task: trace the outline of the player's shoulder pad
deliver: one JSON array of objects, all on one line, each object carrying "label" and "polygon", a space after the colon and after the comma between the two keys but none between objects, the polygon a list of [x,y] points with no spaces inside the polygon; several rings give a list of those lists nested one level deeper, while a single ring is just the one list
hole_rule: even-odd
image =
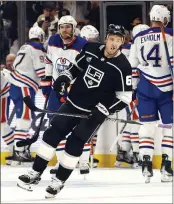
[{"label": "player's shoulder pad", "polygon": [[130,64],[128,60],[124,54],[122,52],[118,57],[114,57],[110,59],[110,62],[115,65],[115,66],[119,68],[123,71],[125,72],[129,72],[132,71],[131,65]]},{"label": "player's shoulder pad", "polygon": [[[161,28],[159,27],[152,27],[148,29],[140,32],[133,38],[132,43],[134,43],[137,38],[147,34],[154,33],[161,33]],[[164,31],[165,33],[171,36],[173,36],[173,29],[171,28],[166,28],[165,26]]]},{"label": "player's shoulder pad", "polygon": [[87,40],[79,36],[77,36],[73,44],[72,45],[72,49],[74,49],[78,51],[79,53],[82,49],[88,42]]},{"label": "player's shoulder pad", "polygon": [[122,46],[122,49],[125,49],[130,50],[131,44],[130,42],[125,44]]},{"label": "player's shoulder pad", "polygon": [[173,30],[174,29],[165,27],[164,29],[165,33],[170,35],[173,36]]},{"label": "player's shoulder pad", "polygon": [[42,43],[36,42],[26,42],[25,45],[29,45],[36,50],[39,50],[45,52],[47,51],[45,50]]},{"label": "player's shoulder pad", "polygon": [[89,53],[97,54],[104,46],[104,45],[98,42],[89,42],[85,45],[84,50],[87,52],[91,52]]},{"label": "player's shoulder pad", "polygon": [[[149,34],[150,32],[157,33],[161,33],[161,28],[159,27],[153,27],[149,29]],[[166,35],[167,34],[173,36],[173,29],[171,28],[164,27],[164,31]]]},{"label": "player's shoulder pad", "polygon": [[48,45],[50,46],[61,47],[62,45],[62,40],[59,34],[56,34],[54,35],[49,38]]},{"label": "player's shoulder pad", "polygon": [[143,31],[141,31],[135,35],[132,41],[132,45],[134,43],[137,38],[142,36],[150,32],[151,30],[151,28],[148,29]]}]

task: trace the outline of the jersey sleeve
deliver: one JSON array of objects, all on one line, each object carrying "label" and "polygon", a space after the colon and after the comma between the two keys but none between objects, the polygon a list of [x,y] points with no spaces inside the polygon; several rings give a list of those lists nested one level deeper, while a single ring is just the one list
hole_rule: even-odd
[{"label": "jersey sleeve", "polygon": [[45,75],[45,68],[44,57],[45,53],[41,50],[34,50],[36,51],[32,52],[33,58],[34,70],[35,68],[36,73],[39,78],[43,78]]},{"label": "jersey sleeve", "polygon": [[[118,104],[119,104],[123,107],[127,106],[124,104],[130,104],[128,103],[132,100],[128,96],[132,95],[129,93],[132,93],[132,85],[131,68],[130,64],[126,58],[127,57],[125,57],[121,59],[122,61],[122,67],[118,68],[120,67],[115,66],[115,70],[113,73],[112,83],[113,90],[112,88],[112,93],[104,93],[104,96],[102,101],[100,102],[111,112],[113,112]],[[111,84],[111,81],[110,82]]]},{"label": "jersey sleeve", "polygon": [[135,89],[137,88],[137,85],[139,81],[139,73],[137,69],[137,67],[139,64],[138,56],[136,46],[135,44],[132,44],[130,50],[129,57],[129,61],[131,65],[132,69],[132,88]]},{"label": "jersey sleeve", "polygon": [[166,38],[168,48],[170,61],[172,70],[173,70],[173,58],[174,60],[173,53],[173,33],[172,31],[172,35],[168,36],[170,35],[167,35]]},{"label": "jersey sleeve", "polygon": [[10,84],[9,85],[8,81],[5,76],[3,72],[3,71],[0,72],[1,76],[1,83],[0,92],[0,96],[1,98],[8,97],[9,96]]},{"label": "jersey sleeve", "polygon": [[53,72],[53,69],[52,58],[51,48],[48,43],[47,53],[45,59],[45,75],[48,76],[52,76]]}]

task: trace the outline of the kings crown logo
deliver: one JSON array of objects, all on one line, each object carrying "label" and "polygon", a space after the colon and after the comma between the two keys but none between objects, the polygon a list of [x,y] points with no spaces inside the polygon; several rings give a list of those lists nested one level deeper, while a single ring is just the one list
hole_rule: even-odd
[{"label": "kings crown logo", "polygon": [[90,65],[89,65],[83,78],[87,87],[90,88],[94,88],[99,87],[100,84],[104,75],[104,72],[100,71],[102,70],[99,70],[96,68]]}]

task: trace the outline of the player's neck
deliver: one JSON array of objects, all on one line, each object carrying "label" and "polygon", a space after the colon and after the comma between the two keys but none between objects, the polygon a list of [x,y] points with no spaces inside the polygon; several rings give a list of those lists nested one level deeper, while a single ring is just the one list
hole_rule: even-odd
[{"label": "player's neck", "polygon": [[162,23],[156,22],[152,22],[151,27],[162,27]]},{"label": "player's neck", "polygon": [[104,52],[104,56],[107,58],[111,58],[116,57],[119,55],[120,55],[120,50],[118,48],[117,52],[112,55],[109,54],[106,50],[105,48]]},{"label": "player's neck", "polygon": [[75,37],[74,37],[70,39],[67,39],[63,40],[63,43],[66,45],[72,44],[72,43],[75,39]]}]

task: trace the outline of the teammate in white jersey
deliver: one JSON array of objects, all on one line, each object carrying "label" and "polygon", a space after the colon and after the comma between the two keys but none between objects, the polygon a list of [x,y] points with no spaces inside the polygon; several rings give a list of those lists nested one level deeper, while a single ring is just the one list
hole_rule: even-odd
[{"label": "teammate in white jersey", "polygon": [[[87,42],[86,40],[78,36],[75,36],[75,31],[77,23],[73,17],[69,15],[60,18],[58,25],[59,34],[53,36],[49,38],[48,47],[46,59],[46,78],[41,82],[42,86],[43,94],[49,97],[48,106],[48,110],[58,110],[59,108],[66,100],[67,92],[59,99],[55,91],[51,87],[51,86],[57,78],[61,72],[65,70],[69,67],[70,63],[75,63],[75,59]],[[89,158],[90,144],[85,144],[84,150],[80,160],[80,172],[83,174],[89,173],[89,166],[87,165]],[[57,147],[56,152],[57,159],[58,161],[55,167],[49,172],[52,174],[56,173],[56,169],[57,169],[65,148],[66,137],[64,141],[63,139]],[[48,115],[49,118],[51,119],[52,116]]]},{"label": "teammate in white jersey", "polygon": [[[120,149],[117,156],[115,166],[120,166],[122,162],[127,162],[125,163],[134,164],[132,165],[135,169],[136,168],[140,165],[138,165],[139,161],[139,135],[138,133],[140,126],[135,124],[127,124],[124,130],[122,136],[122,140],[120,137],[120,144],[119,142]],[[136,120],[138,119],[137,102],[136,97],[133,93],[132,101],[126,109],[129,118],[128,119]],[[134,38],[139,32],[149,29],[149,26],[144,24],[140,24],[136,26],[133,29],[132,34]],[[125,48],[127,48],[126,50],[126,54],[125,56],[129,59],[129,54],[131,47],[129,43],[127,43],[122,50],[123,53],[125,54]],[[133,81],[137,80],[138,74],[133,68],[132,70],[132,81]],[[133,156],[132,158],[129,154],[129,153],[132,148]],[[124,49],[124,53],[123,51]],[[129,49],[129,53],[128,51]]]},{"label": "teammate in white jersey", "polygon": [[18,162],[16,163],[23,162],[33,161],[30,156],[24,147],[17,147],[16,143],[21,140],[26,140],[29,135],[29,129],[31,124],[31,120],[33,116],[30,110],[23,101],[23,97],[30,96],[34,103],[35,95],[40,84],[40,80],[45,74],[45,69],[44,58],[45,52],[42,44],[44,37],[44,33],[41,28],[37,27],[32,27],[29,32],[29,38],[30,40],[23,45],[18,52],[15,60],[13,64],[14,70],[9,76],[8,79],[11,84],[10,91],[10,96],[15,106],[16,116],[17,117],[16,122],[16,126],[14,132],[14,155],[15,159],[14,160]]},{"label": "teammate in white jersey", "polygon": [[[1,135],[4,141],[7,145],[10,152],[13,152],[14,139],[13,136],[13,131],[10,127],[8,123],[8,108],[9,110],[8,103],[8,99],[9,95],[10,85],[8,82],[7,77],[6,79],[4,72],[3,74],[3,70],[0,71],[1,77],[1,86],[0,95],[1,99],[0,106],[1,117],[0,121],[1,129]],[[6,164],[11,164],[7,162],[9,161],[5,161],[8,163]]]},{"label": "teammate in white jersey", "polygon": [[8,82],[7,78],[9,74],[13,71],[13,63],[16,57],[16,55],[12,54],[8,54],[6,57],[6,63],[5,67],[1,70],[1,108],[1,136],[8,147],[11,154],[10,156],[5,157],[6,163],[7,165],[11,165],[11,164],[13,160],[13,146],[14,144],[13,131],[10,127],[8,123],[9,115],[10,100],[11,101],[9,94],[10,89],[10,85]]},{"label": "teammate in white jersey", "polygon": [[[173,93],[172,86],[173,85],[172,78],[171,70],[166,57],[170,58],[171,63],[173,63],[173,56],[172,52],[173,44],[173,30],[165,27],[170,20],[170,13],[168,9],[164,6],[156,5],[152,7],[150,13],[151,27],[147,30],[141,32],[136,35],[133,40],[133,44],[131,48],[130,57],[130,62],[133,68],[139,72],[139,80],[138,84],[133,83],[134,88],[137,93],[138,105],[139,119],[144,125],[140,127],[139,133],[140,139],[139,147],[140,149],[140,153],[143,157],[142,168],[142,172],[146,179],[146,182],[150,182],[150,177],[154,176],[153,175],[152,166],[152,159],[154,151],[154,135],[156,127],[156,121],[159,120],[158,111],[161,117],[162,123],[167,124],[173,124],[173,104],[172,97]],[[162,153],[162,158],[161,171],[162,175],[161,180],[163,182],[172,180],[173,172],[171,168],[172,154],[173,142],[172,129],[163,128]],[[169,52],[169,56],[167,56],[161,31],[163,25],[166,38],[167,47]]]}]

